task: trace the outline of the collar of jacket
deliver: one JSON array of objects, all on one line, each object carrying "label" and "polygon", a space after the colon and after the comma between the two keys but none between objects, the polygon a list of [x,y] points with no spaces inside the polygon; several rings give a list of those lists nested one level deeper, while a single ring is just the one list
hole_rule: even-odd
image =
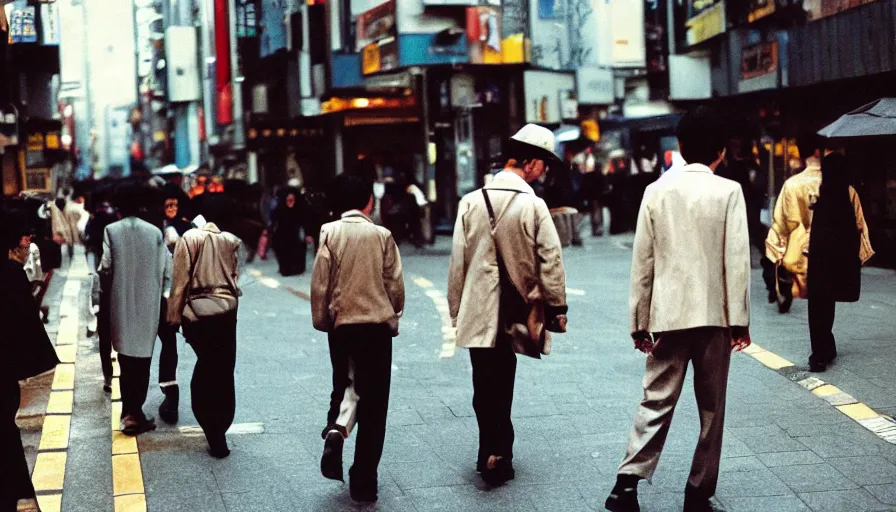
[{"label": "collar of jacket", "polygon": [[221,230],[213,223],[211,222],[207,222],[209,223],[204,224],[200,230],[209,232],[217,234],[221,234]]},{"label": "collar of jacket", "polygon": [[698,164],[689,164],[682,168],[682,171],[687,172],[698,172],[702,173],[715,174],[713,170],[706,165],[697,163]]},{"label": "collar of jacket", "polygon": [[372,221],[369,217],[359,210],[351,210],[341,214],[341,219],[344,220],[352,218],[359,218],[372,223]]},{"label": "collar of jacket", "polygon": [[491,182],[483,188],[487,190],[495,189],[500,190],[510,190],[525,193],[534,194],[533,188],[520,176],[512,172],[504,170],[496,174]]}]

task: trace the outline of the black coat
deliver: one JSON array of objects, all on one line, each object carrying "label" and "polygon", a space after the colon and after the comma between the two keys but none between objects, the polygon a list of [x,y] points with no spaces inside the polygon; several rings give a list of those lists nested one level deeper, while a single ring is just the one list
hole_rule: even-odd
[{"label": "black coat", "polygon": [[842,302],[855,302],[859,300],[861,286],[860,233],[857,226],[854,208],[852,204],[845,157],[838,154],[832,154],[824,158],[822,165],[823,177],[818,199],[814,206],[810,235],[808,263],[808,292],[810,297],[817,297]]},{"label": "black coat", "polygon": [[0,377],[16,381],[32,377],[54,368],[59,362],[54,348],[40,319],[39,308],[32,296],[30,283],[21,264],[8,259],[0,265],[0,326],[0,350],[3,354],[0,358]]}]

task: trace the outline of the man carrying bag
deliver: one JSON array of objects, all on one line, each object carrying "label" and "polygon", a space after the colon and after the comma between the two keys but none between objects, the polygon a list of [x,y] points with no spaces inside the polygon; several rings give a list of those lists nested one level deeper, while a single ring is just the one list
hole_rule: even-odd
[{"label": "man carrying bag", "polygon": [[474,407],[479,425],[480,439],[477,469],[488,484],[497,485],[514,478],[512,447],[514,436],[511,414],[517,353],[535,357],[550,353],[550,339],[546,331],[566,332],[566,287],[560,240],[545,202],[537,197],[529,184],[544,174],[546,165],[563,165],[553,152],[554,136],[548,129],[530,124],[521,129],[507,144],[509,158],[503,171],[497,174],[491,184],[464,197],[460,202],[454,234],[449,274],[448,298],[451,318],[457,329],[457,346],[469,348],[473,367]]}]

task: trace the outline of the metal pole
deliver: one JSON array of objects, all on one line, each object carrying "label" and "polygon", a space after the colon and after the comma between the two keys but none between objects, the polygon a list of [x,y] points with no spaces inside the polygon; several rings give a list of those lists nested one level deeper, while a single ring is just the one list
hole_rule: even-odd
[{"label": "metal pole", "polygon": [[236,150],[245,149],[244,117],[243,108],[242,86],[244,79],[242,73],[239,59],[235,4],[234,0],[228,0],[229,20],[230,50],[232,85],[233,119],[233,139],[232,148]]},{"label": "metal pole", "polygon": [[314,107],[312,95],[313,94],[312,87],[310,49],[309,18],[309,12],[307,2],[302,2],[300,9],[302,13],[302,46],[299,50],[299,70],[301,105],[301,111],[303,116],[313,116],[319,113]]},{"label": "metal pole", "polygon": [[215,82],[215,67],[216,61],[214,49],[215,22],[214,17],[214,0],[199,0],[201,23],[201,37],[202,75],[204,86],[203,94],[204,116],[206,140],[206,154],[208,153],[207,146],[211,138],[216,135],[215,112],[216,89]]}]

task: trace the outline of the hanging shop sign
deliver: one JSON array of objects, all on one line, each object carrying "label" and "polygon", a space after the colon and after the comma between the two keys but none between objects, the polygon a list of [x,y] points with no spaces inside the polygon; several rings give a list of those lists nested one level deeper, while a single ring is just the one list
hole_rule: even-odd
[{"label": "hanging shop sign", "polygon": [[776,73],[778,68],[778,45],[776,41],[769,43],[764,43],[743,48],[741,62],[742,79],[746,80],[770,74]]},{"label": "hanging shop sign", "polygon": [[808,20],[812,21],[834,15],[855,7],[873,2],[874,0],[803,0],[803,6],[808,15]]},{"label": "hanging shop sign", "polygon": [[391,38],[397,38],[396,5],[395,0],[390,0],[367,11],[358,16],[356,23],[356,32],[357,50],[360,51],[373,43]]},{"label": "hanging shop sign", "polygon": [[18,116],[16,111],[12,104],[0,109],[0,147],[11,146],[18,145],[19,141],[18,128]]},{"label": "hanging shop sign", "polygon": [[748,0],[748,22],[751,23],[771,15],[776,11],[776,0]]},{"label": "hanging shop sign", "polygon": [[362,56],[361,60],[362,74],[365,75],[393,70],[399,68],[398,42],[397,38],[391,37],[380,41],[369,44],[362,49]]},{"label": "hanging shop sign", "polygon": [[36,6],[27,5],[24,0],[17,0],[16,2],[8,4],[5,7],[9,28],[8,38],[10,44],[25,43],[36,43],[38,39],[36,20]]},{"label": "hanging shop sign", "polygon": [[41,10],[42,45],[58,46],[60,43],[60,25],[59,8],[56,3],[45,3],[40,6]]},{"label": "hanging shop sign", "polygon": [[687,0],[684,43],[688,46],[695,45],[722,34],[726,29],[726,17],[725,0]]},{"label": "hanging shop sign", "polygon": [[263,58],[276,53],[279,49],[287,47],[285,16],[283,4],[281,0],[262,0],[261,19],[262,19],[260,45],[260,56]]},{"label": "hanging shop sign", "polygon": [[530,122],[550,124],[556,124],[561,122],[563,118],[561,99],[563,94],[576,89],[576,82],[575,75],[571,73],[555,72],[535,70],[526,70],[523,74],[526,122]]},{"label": "hanging shop sign", "polygon": [[615,87],[613,71],[609,69],[598,68],[594,67],[581,67],[576,72],[576,78],[578,94],[578,100],[581,104],[588,105],[610,105],[614,103],[615,95]]},{"label": "hanging shop sign", "polygon": [[470,63],[477,64],[499,64],[503,62],[502,54],[501,13],[499,9],[494,7],[468,7],[466,14],[466,30]]}]

